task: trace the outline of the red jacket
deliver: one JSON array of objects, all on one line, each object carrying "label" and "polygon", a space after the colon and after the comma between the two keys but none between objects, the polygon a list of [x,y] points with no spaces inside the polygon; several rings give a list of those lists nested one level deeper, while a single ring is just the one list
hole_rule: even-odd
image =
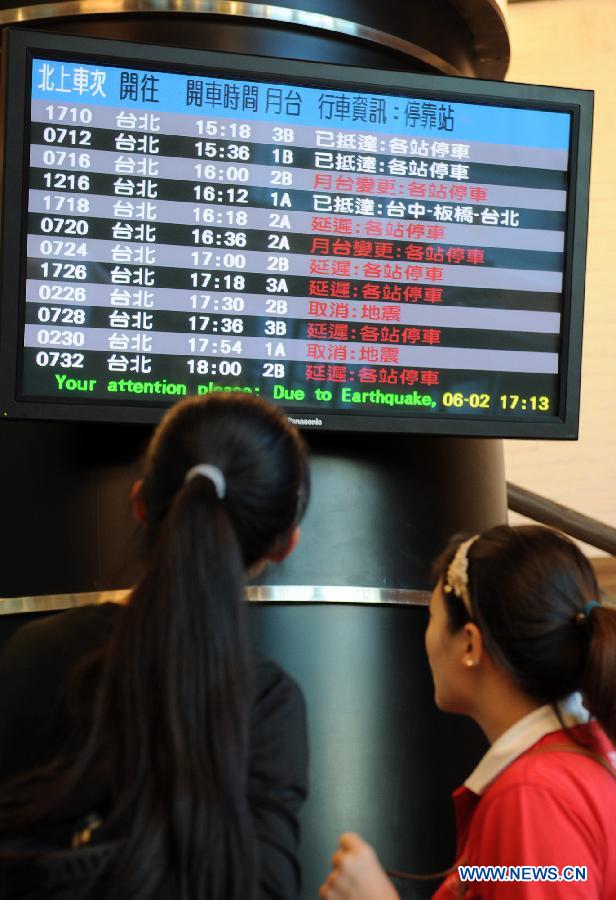
[{"label": "red jacket", "polygon": [[[458,834],[457,843],[457,864],[519,866],[587,867],[587,882],[478,881],[461,883],[457,872],[449,876],[433,896],[433,900],[450,900],[454,897],[487,900],[506,898],[523,900],[616,900],[616,778],[595,760],[576,752],[536,750],[555,744],[572,743],[564,731],[556,731],[547,735],[516,759],[493,780],[480,797],[463,786],[454,792]],[[591,741],[594,752],[614,761],[614,749],[600,727],[593,723],[575,728],[576,734]]]}]

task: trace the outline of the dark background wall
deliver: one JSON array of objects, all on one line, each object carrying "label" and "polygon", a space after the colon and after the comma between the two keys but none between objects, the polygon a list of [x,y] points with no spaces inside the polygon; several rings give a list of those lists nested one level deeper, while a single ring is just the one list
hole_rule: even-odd
[{"label": "dark background wall", "polygon": [[[330,585],[422,590],[429,588],[429,564],[455,530],[481,530],[506,519],[506,496],[501,442],[486,439],[344,434],[309,436],[312,452],[313,494],[298,550],[280,566],[267,569],[259,582],[274,585]],[[1,421],[0,426],[0,477],[5,528],[0,569],[0,598],[106,590],[127,587],[134,581],[139,553],[138,531],[131,516],[128,499],[131,484],[139,474],[139,457],[151,430],[145,426]]]}]

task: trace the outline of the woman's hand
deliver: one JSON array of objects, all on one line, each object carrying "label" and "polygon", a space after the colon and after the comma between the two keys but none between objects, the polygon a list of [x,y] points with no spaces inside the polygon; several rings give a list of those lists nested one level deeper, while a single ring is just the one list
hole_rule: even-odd
[{"label": "woman's hand", "polygon": [[323,900],[399,900],[399,895],[383,869],[372,847],[355,833],[344,833],[339,840],[339,847],[332,857],[332,870],[318,893]]}]

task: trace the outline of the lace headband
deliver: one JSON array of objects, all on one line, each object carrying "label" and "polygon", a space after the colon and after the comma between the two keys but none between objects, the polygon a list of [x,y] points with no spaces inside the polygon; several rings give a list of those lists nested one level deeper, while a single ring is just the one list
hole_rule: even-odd
[{"label": "lace headband", "polygon": [[450,593],[452,592],[462,600],[469,615],[473,618],[473,609],[468,584],[468,552],[473,543],[479,539],[480,535],[476,534],[459,545],[446,573],[444,586],[443,588],[445,593]]},{"label": "lace headband", "polygon": [[[447,570],[443,589],[445,593],[453,593],[462,600],[469,615],[473,618],[473,610],[468,583],[468,552],[473,543],[481,536],[475,535],[459,545],[453,558]],[[589,624],[590,616],[593,610],[601,605],[597,600],[589,600],[582,609],[574,615],[575,623],[579,625]]]}]

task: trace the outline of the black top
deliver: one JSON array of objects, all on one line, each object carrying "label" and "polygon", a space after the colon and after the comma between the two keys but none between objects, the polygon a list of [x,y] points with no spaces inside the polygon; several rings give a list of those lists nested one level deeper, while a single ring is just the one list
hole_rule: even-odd
[{"label": "black top", "polygon": [[[124,608],[109,603],[76,609],[29,623],[15,633],[0,655],[0,781],[50,761],[63,747],[70,729],[70,723],[63,699],[63,688],[77,660],[105,642]],[[251,719],[251,742],[248,792],[258,840],[260,867],[260,898],[271,900],[291,900],[299,893],[300,873],[297,857],[299,833],[297,813],[307,794],[307,746],[305,704],[299,687],[276,663],[257,657],[256,670],[256,696]]]}]

